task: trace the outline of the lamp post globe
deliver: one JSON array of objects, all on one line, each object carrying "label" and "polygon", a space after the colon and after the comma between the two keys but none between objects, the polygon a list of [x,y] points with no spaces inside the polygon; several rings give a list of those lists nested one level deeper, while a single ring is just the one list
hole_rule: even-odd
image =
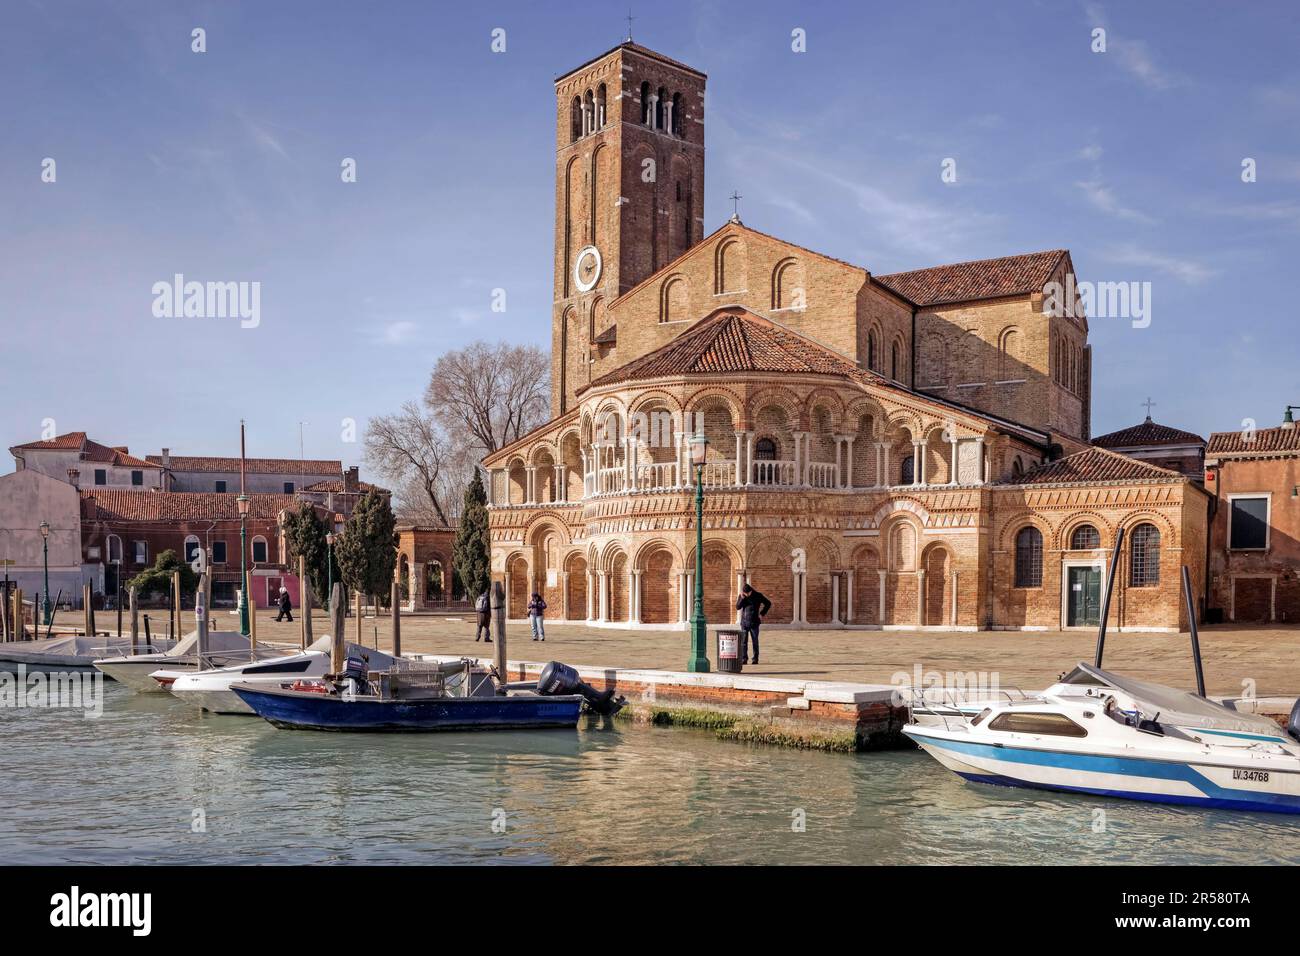
[{"label": "lamp post globe", "polygon": [[696,517],[695,580],[693,609],[691,619],[691,656],[687,666],[689,672],[707,673],[711,670],[707,654],[707,622],[704,609],[704,590],[702,574],[703,518],[703,473],[707,457],[708,439],[701,431],[690,437],[691,463],[695,470],[696,486]]}]

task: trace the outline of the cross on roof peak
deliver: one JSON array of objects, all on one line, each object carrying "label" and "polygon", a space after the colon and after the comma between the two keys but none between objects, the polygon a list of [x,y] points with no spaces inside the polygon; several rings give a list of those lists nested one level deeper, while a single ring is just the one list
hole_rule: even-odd
[{"label": "cross on roof peak", "polygon": [[1152,422],[1151,409],[1156,403],[1148,397],[1145,403],[1141,403],[1147,408],[1146,422]]},{"label": "cross on roof peak", "polygon": [[635,18],[631,13],[630,8],[628,14],[626,17],[628,28],[626,42],[632,42],[633,38],[632,33],[632,24]]},{"label": "cross on roof peak", "polygon": [[731,222],[740,223],[739,210],[739,201],[744,197],[734,190],[729,198],[733,201],[733,215],[730,220]]}]

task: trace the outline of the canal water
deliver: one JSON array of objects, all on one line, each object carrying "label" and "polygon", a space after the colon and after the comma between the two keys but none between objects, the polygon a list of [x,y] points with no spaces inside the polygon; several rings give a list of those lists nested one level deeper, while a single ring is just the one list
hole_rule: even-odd
[{"label": "canal water", "polygon": [[107,684],[103,717],[93,720],[67,710],[0,710],[0,864],[301,863],[722,864],[1293,863],[1300,858],[1300,818],[1186,809],[968,785],[917,751],[845,756],[718,741],[706,732],[591,722],[575,732],[414,735],[348,735],[278,730],[258,719],[204,715],[164,695],[134,696],[119,685]]}]

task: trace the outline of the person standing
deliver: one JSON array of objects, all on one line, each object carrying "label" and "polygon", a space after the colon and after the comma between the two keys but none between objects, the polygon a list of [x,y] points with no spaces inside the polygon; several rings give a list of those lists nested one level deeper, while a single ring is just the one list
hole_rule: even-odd
[{"label": "person standing", "polygon": [[527,608],[533,635],[532,640],[545,642],[544,628],[544,614],[547,604],[538,592],[533,592]]},{"label": "person standing", "polygon": [[280,589],[278,602],[279,612],[275,620],[278,622],[285,618],[291,623],[293,620],[291,612],[292,608],[291,600],[286,588],[282,586]]},{"label": "person standing", "polygon": [[751,639],[753,644],[753,664],[759,664],[759,632],[762,621],[773,605],[767,597],[746,582],[736,603],[736,609],[740,611],[741,645],[741,664],[749,664],[748,646]]},{"label": "person standing", "polygon": [[489,590],[484,590],[477,599],[475,607],[477,620],[475,642],[479,641],[481,636],[487,644],[492,642],[491,631],[491,612]]}]

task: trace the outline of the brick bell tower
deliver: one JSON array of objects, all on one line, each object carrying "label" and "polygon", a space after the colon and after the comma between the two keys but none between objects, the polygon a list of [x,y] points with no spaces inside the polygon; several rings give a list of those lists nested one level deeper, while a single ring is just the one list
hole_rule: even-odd
[{"label": "brick bell tower", "polygon": [[558,416],[573,408],[577,389],[591,381],[591,365],[597,357],[616,357],[617,337],[607,313],[609,303],[700,241],[703,228],[705,74],[632,42],[630,38],[617,47],[556,79],[556,196],[552,371],[552,415]]}]

